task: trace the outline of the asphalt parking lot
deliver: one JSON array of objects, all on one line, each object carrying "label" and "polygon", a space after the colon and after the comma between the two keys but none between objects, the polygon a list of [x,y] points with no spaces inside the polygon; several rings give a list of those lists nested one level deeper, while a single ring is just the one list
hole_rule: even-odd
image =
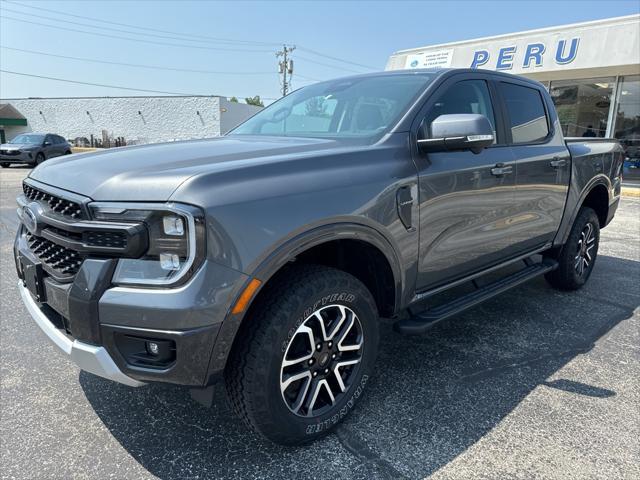
[{"label": "asphalt parking lot", "polygon": [[343,478],[366,479],[384,478],[485,479],[510,478],[640,478],[640,198],[625,197],[614,223],[603,231],[598,261],[588,286],[576,293],[558,293],[540,279],[508,292],[437,327],[424,337],[401,337],[384,325],[377,373],[359,407],[335,432],[316,444],[302,448],[283,448],[266,443],[249,433],[227,408],[220,388],[217,405],[209,410],[192,401],[187,391],[162,384],[133,389],[81,372],[53,348],[31,319],[19,298],[11,250],[16,224],[14,199],[29,169],[13,168],[0,170],[1,325],[0,334],[0,475],[4,478],[178,479],[231,478]]}]

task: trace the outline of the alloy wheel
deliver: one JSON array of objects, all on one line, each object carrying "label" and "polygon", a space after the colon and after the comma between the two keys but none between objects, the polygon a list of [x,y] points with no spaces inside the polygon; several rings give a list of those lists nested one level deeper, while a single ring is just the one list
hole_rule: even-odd
[{"label": "alloy wheel", "polygon": [[581,233],[578,243],[576,256],[574,258],[575,262],[574,267],[579,276],[582,276],[588,270],[592,263],[594,258],[592,251],[595,246],[595,241],[594,228],[591,223],[587,223]]},{"label": "alloy wheel", "polygon": [[283,399],[289,410],[298,416],[307,417],[316,417],[325,413],[338,403],[348,390],[356,376],[359,365],[362,359],[364,340],[363,330],[360,321],[354,311],[343,305],[336,304],[320,308],[311,314],[297,329],[289,341],[281,364],[280,377],[280,387]]}]

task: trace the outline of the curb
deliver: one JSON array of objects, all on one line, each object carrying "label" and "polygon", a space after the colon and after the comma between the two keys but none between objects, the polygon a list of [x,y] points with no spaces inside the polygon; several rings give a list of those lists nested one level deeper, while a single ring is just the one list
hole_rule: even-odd
[{"label": "curb", "polygon": [[622,187],[621,190],[621,195],[625,197],[640,197],[640,188],[634,187]]}]

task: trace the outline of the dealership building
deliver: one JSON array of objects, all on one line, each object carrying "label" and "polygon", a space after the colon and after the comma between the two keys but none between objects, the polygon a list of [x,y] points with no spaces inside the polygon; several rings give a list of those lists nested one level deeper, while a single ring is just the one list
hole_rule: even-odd
[{"label": "dealership building", "polygon": [[[621,141],[629,158],[626,167],[640,167],[640,14],[488,37],[409,49],[395,53],[388,59],[387,70],[422,68],[478,68],[508,72],[538,80],[547,87],[555,103],[564,135],[577,137],[584,136],[615,137]],[[633,175],[640,168],[627,169]]]},{"label": "dealership building", "polygon": [[260,107],[229,101],[221,96],[136,96],[128,97],[21,98],[0,99],[0,141],[10,140],[18,134],[26,132],[55,133],[82,146],[109,146],[139,144],[212,137],[222,135],[258,111]]}]

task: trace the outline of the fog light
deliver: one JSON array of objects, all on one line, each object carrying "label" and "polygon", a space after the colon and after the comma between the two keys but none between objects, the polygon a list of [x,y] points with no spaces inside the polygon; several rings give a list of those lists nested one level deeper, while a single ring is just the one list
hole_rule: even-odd
[{"label": "fog light", "polygon": [[165,234],[170,235],[180,236],[184,234],[184,224],[182,218],[175,216],[164,216],[163,219],[163,228]]},{"label": "fog light", "polygon": [[158,344],[154,342],[147,342],[146,345],[147,351],[152,355],[156,356],[160,353],[160,348]]},{"label": "fog light", "polygon": [[174,254],[165,253],[161,253],[159,257],[160,259],[160,264],[162,269],[171,271],[180,269],[180,260],[178,255]]}]

